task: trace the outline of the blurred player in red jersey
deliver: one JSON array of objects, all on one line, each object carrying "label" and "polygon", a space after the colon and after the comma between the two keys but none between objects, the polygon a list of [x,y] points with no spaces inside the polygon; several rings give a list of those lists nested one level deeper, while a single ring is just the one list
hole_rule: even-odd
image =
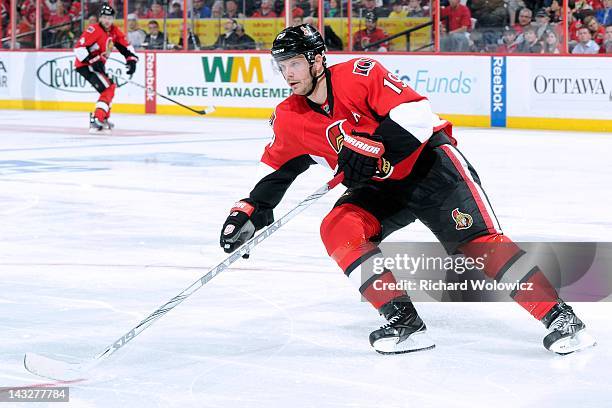
[{"label": "blurred player in red jersey", "polygon": [[594,341],[571,308],[559,299],[556,291],[529,257],[502,232],[474,169],[457,149],[450,122],[442,119],[432,112],[429,102],[376,61],[368,58],[360,58],[326,67],[324,40],[314,27],[305,24],[283,30],[273,42],[272,55],[293,93],[276,108],[271,120],[274,136],[260,160],[268,172],[255,186],[248,197],[235,204],[221,230],[220,243],[225,252],[231,252],[254,235],[255,231],[273,223],[273,211],[293,181],[311,165],[317,163],[343,173],[347,189],[321,223],[321,236],[328,253],[369,302],[387,319],[388,323],[370,334],[370,344],[380,353],[405,353],[435,347],[426,333],[426,327],[406,292],[390,288],[395,281],[392,271],[387,269],[380,273],[360,268],[364,261],[381,255],[378,244],[391,233],[419,219],[436,235],[448,253],[484,259],[483,273],[498,281],[511,274],[533,290],[519,289],[510,294],[512,298],[550,330],[543,341],[546,348],[562,355],[593,345]]},{"label": "blurred player in red jersey", "polygon": [[389,45],[387,41],[380,44],[374,50],[374,47],[368,47],[367,45],[383,39],[387,36],[383,30],[377,27],[377,22],[378,18],[374,12],[367,12],[365,15],[366,28],[358,31],[354,34],[353,41],[353,49],[356,51],[373,51],[384,52],[388,51]]},{"label": "blurred player in red jersey", "polygon": [[126,73],[131,77],[135,72],[138,58],[135,54],[134,48],[130,45],[123,32],[113,24],[115,12],[111,6],[104,4],[100,11],[99,22],[88,27],[77,42],[74,50],[76,57],[76,69],[100,94],[93,114],[90,114],[90,131],[95,132],[112,129],[113,125],[109,120],[116,85],[106,73],[105,64],[115,46],[125,58],[127,69]]}]

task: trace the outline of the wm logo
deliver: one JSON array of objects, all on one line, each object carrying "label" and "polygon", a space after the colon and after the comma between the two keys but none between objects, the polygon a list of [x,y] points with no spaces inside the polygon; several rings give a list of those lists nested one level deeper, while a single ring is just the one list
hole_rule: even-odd
[{"label": "wm logo", "polygon": [[202,62],[204,77],[206,82],[221,82],[225,83],[232,82],[239,82],[241,77],[242,82],[248,83],[253,82],[263,83],[263,74],[260,57],[251,57],[247,60],[241,56],[236,57],[232,56],[228,57],[218,56],[212,57],[202,57]]}]

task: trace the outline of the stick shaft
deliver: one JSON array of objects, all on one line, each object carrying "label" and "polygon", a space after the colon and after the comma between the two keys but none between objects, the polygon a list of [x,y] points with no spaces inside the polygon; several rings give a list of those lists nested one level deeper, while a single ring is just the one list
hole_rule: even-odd
[{"label": "stick shaft", "polygon": [[[207,113],[206,109],[202,110],[198,110],[194,109],[175,100],[167,96],[156,91],[153,91],[156,95],[167,100],[180,106],[193,112],[198,114],[203,115]],[[122,80],[141,88],[147,90],[147,87],[128,78],[122,77],[121,76],[117,78],[119,78]]]},{"label": "stick shaft", "polygon": [[292,209],[241,246],[229,256],[187,288],[171,299],[140,322],[133,328],[110,345],[94,358],[98,361],[109,357],[128,343],[159,319],[186,299],[244,255],[250,252],[254,247],[258,245],[286,223],[304,210],[339,184],[342,180],[344,174],[339,174],[323,186],[300,202],[297,206]]}]

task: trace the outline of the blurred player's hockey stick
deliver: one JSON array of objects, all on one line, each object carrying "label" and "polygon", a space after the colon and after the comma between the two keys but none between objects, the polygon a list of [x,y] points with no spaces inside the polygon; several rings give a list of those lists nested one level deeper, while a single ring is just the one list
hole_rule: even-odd
[{"label": "blurred player's hockey stick", "polygon": [[245,243],[224,260],[187,288],[160,307],[90,360],[82,363],[70,362],[60,359],[47,357],[33,353],[26,353],[24,357],[24,366],[29,372],[42,377],[57,380],[73,380],[82,379],[83,374],[111,356],[160,318],[186,299],[244,255],[248,253],[255,247],[294,217],[335,187],[344,180],[342,172],[303,200],[296,206]]},{"label": "blurred player's hockey stick", "polygon": [[[212,113],[216,110],[214,106],[210,106],[202,110],[196,110],[173,99],[156,91],[152,91],[158,96],[176,104],[199,115],[204,115]],[[118,76],[117,78],[141,88],[147,90],[147,87],[132,80],[121,76]]]}]

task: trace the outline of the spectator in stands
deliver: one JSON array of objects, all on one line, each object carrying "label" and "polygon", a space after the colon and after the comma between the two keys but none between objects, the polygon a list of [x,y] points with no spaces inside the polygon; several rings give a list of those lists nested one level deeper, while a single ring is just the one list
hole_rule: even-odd
[{"label": "spectator in stands", "polygon": [[[392,10],[388,16],[390,18],[406,18],[408,15],[407,9],[406,11],[403,6],[402,0],[395,0],[393,3]],[[416,0],[417,4],[420,9],[420,5],[418,0]]]},{"label": "spectator in stands", "polygon": [[[343,50],[343,45],[342,41],[329,25],[324,25],[324,40],[328,50],[333,51]],[[316,27],[313,17],[305,17],[298,25],[303,23],[305,24],[309,24]]]},{"label": "spectator in stands", "polygon": [[[187,38],[188,50],[198,50],[202,49],[200,40],[198,36],[194,33],[190,24],[188,22],[187,29]],[[183,50],[184,46],[183,45],[183,30],[184,26],[181,23],[181,28],[179,34],[179,40],[178,45],[174,48],[177,50]]]},{"label": "spectator in stands", "polygon": [[[34,48],[35,44],[34,29],[35,31],[35,13],[25,13],[27,14],[18,16],[18,23],[15,32],[18,37],[20,34],[31,33],[17,38],[17,48]],[[10,24],[7,36],[11,36],[11,29]]]},{"label": "spectator in stands", "polygon": [[144,1],[137,1],[135,4],[134,15],[135,13],[138,18],[146,18],[147,12],[146,6],[146,2]]},{"label": "spectator in stands", "polygon": [[547,10],[549,14],[550,20],[550,22],[556,24],[562,21],[563,20],[562,16],[563,12],[563,9],[560,3],[561,0],[552,0],[550,7]]},{"label": "spectator in stands", "polygon": [[205,5],[204,0],[194,0],[193,10],[193,14],[195,18],[207,18],[211,17],[211,9],[207,6]]},{"label": "spectator in stands", "polygon": [[[516,15],[518,11],[519,10],[525,7],[525,4],[523,0],[508,0],[506,1],[509,17],[509,26],[513,26],[516,22]],[[552,0],[555,1],[557,0]]]},{"label": "spectator in stands", "polygon": [[[513,27],[518,35],[522,34],[524,29],[532,26],[532,18],[533,14],[531,10],[527,8],[523,8],[519,10],[518,21]],[[521,35],[519,41],[522,41],[522,37]]]},{"label": "spectator in stands", "polygon": [[550,22],[550,17],[548,12],[544,8],[540,8],[542,9],[538,10],[535,17],[536,21],[535,25],[537,37],[541,39],[547,30],[551,29]]},{"label": "spectator in stands", "polygon": [[597,54],[600,47],[592,39],[591,33],[587,27],[584,26],[577,30],[578,40],[578,44],[572,49],[572,54]]},{"label": "spectator in stands", "polygon": [[508,13],[505,7],[504,0],[468,0],[467,5],[470,9],[472,17],[476,18],[476,28],[496,28],[500,29],[506,25],[508,21]]},{"label": "spectator in stands", "polygon": [[[294,4],[293,4],[291,12],[292,19],[294,19],[297,17],[304,17],[304,10]],[[285,15],[285,9],[283,8],[279,16],[280,17],[284,17]]]},{"label": "spectator in stands", "polygon": [[559,37],[557,33],[554,29],[550,28],[551,29],[546,30],[542,38],[542,54],[560,54],[560,44]]},{"label": "spectator in stands", "polygon": [[223,17],[224,11],[224,5],[222,0],[215,0],[211,8],[211,13],[210,18],[220,19]]},{"label": "spectator in stands", "polygon": [[168,18],[183,18],[183,11],[181,7],[181,3],[177,1],[174,1],[171,6],[171,10],[169,13]]},{"label": "spectator in stands", "polygon": [[387,37],[386,33],[381,29],[377,27],[377,22],[378,18],[374,12],[368,12],[365,16],[365,20],[366,28],[356,32],[353,37],[353,49],[356,51],[371,51],[386,52],[389,48],[388,42],[384,42],[376,46],[376,48],[367,45],[383,39]]},{"label": "spectator in stands", "polygon": [[259,18],[268,18],[277,17],[277,15],[272,9],[272,1],[270,0],[262,0],[260,8],[255,11],[252,16],[252,17]]},{"label": "spectator in stands", "polygon": [[151,8],[146,14],[145,18],[148,19],[163,19],[165,14],[161,4],[157,1],[156,1],[152,3]]},{"label": "spectator in stands", "polygon": [[70,31],[70,26],[71,18],[66,12],[63,1],[59,0],[56,5],[55,11],[51,12],[48,20],[45,26],[46,30],[46,39],[45,43],[51,48],[68,48],[71,46],[72,34]]},{"label": "spectator in stands", "polygon": [[605,28],[599,24],[597,20],[592,14],[584,18],[583,25],[588,28],[591,33],[592,38],[599,46],[603,43],[605,36]]},{"label": "spectator in stands", "polygon": [[145,41],[146,36],[146,32],[140,28],[138,24],[138,20],[136,14],[132,13],[128,15],[128,31],[127,36],[130,43],[136,49],[142,49]]},{"label": "spectator in stands", "polygon": [[326,17],[340,17],[341,13],[340,5],[340,1],[338,0],[330,0],[329,3],[329,9],[327,13]]},{"label": "spectator in stands", "polygon": [[502,40],[502,44],[498,46],[497,52],[502,53],[513,53],[517,52],[517,50],[519,43],[517,40],[517,34],[513,27],[506,27],[503,33]]},{"label": "spectator in stands", "polygon": [[376,7],[376,0],[362,0],[363,4],[359,11],[360,12],[360,16],[364,16],[368,13],[374,13],[376,16],[378,18],[387,16],[387,11],[380,7]]},{"label": "spectator in stands", "polygon": [[523,53],[527,53],[540,54],[542,51],[542,46],[538,39],[535,27],[526,27],[523,31],[523,41],[519,45],[516,52]]},{"label": "spectator in stands", "polygon": [[605,40],[601,47],[599,52],[603,54],[612,54],[612,25],[608,25],[607,27],[606,25],[606,31]]},{"label": "spectator in stands", "polygon": [[165,49],[165,45],[166,41],[164,33],[160,31],[158,22],[154,20],[150,20],[148,24],[149,33],[146,36],[144,41],[142,45],[145,49],[154,50],[160,50]]},{"label": "spectator in stands", "polygon": [[237,20],[233,19],[227,19],[224,24],[225,33],[221,34],[216,41],[213,46],[214,49],[235,49],[238,43],[238,39],[235,31],[238,26]]},{"label": "spectator in stands", "polygon": [[405,8],[408,17],[425,17],[429,15],[429,14],[428,10],[427,10],[421,6],[421,4],[420,0],[408,0],[408,4]]},{"label": "spectator in stands", "polygon": [[604,0],[604,8],[601,9],[596,11],[596,16],[597,20],[601,25],[606,26],[612,25],[612,0]]},{"label": "spectator in stands", "polygon": [[249,50],[256,49],[256,44],[255,40],[246,33],[243,24],[237,24],[235,31],[237,38],[236,49],[245,50]]},{"label": "spectator in stands", "polygon": [[98,22],[98,17],[96,14],[92,14],[88,16],[86,27],[91,26],[89,25],[97,24]]},{"label": "spectator in stands", "polygon": [[235,0],[227,0],[225,3],[225,10],[224,17],[227,18],[231,18],[235,19],[239,18],[243,18],[244,16],[243,14],[239,13],[238,6],[238,5]]},{"label": "spectator in stands", "polygon": [[469,50],[469,41],[466,34],[471,28],[472,23],[470,10],[458,0],[449,0],[449,5],[441,9],[441,18],[446,22],[444,26],[445,32],[441,39],[441,50],[445,52],[464,52]]}]

